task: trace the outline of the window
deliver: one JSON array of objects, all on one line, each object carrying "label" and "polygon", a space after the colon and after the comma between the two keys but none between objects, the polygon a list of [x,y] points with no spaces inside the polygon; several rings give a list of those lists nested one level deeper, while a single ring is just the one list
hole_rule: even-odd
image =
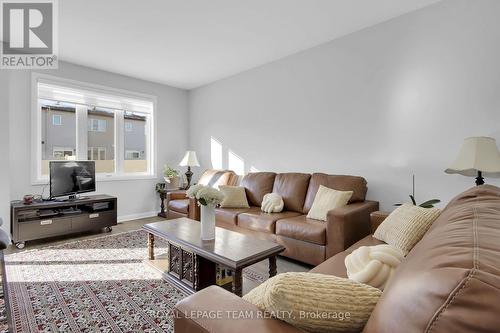
[{"label": "window", "polygon": [[116,165],[115,152],[115,116],[117,112],[115,110],[101,107],[95,107],[87,111],[87,114],[89,125],[87,136],[87,146],[93,148],[87,148],[92,151],[88,159],[96,161],[96,173],[102,173],[111,174],[115,172]]},{"label": "window", "polygon": [[49,173],[49,162],[52,160],[64,160],[68,156],[76,156],[76,104],[64,103],[48,100],[39,99],[39,103],[40,107],[38,115],[41,123],[40,128],[41,133],[40,138],[40,173],[42,177],[47,177]]},{"label": "window", "polygon": [[[94,132],[106,132],[107,126],[107,121],[106,119],[102,119],[90,118],[88,121],[88,130]],[[92,110],[92,112],[97,112],[94,110]]]},{"label": "window", "polygon": [[62,124],[62,116],[60,115],[53,115],[52,118],[52,124],[55,126],[61,126]]},{"label": "window", "polygon": [[[136,112],[124,112],[124,119],[125,123],[124,146],[125,159],[124,162],[124,170],[127,172],[144,172],[147,168],[147,137],[148,119],[147,114]],[[133,130],[128,131],[126,127],[133,128]]]},{"label": "window", "polygon": [[141,155],[139,151],[126,150],[125,156],[126,160],[139,160]]},{"label": "window", "polygon": [[68,158],[66,157],[74,156],[75,154],[75,150],[70,147],[53,147],[53,152],[52,156],[54,160],[63,160]]},{"label": "window", "polygon": [[33,73],[33,108],[34,127],[36,123],[36,133],[33,137],[33,154],[36,158],[33,167],[33,183],[47,182],[48,174],[48,165],[51,160],[71,159],[78,160],[91,160],[96,162],[97,179],[120,179],[155,176],[154,149],[154,112],[155,98],[141,94],[57,78],[42,74]]},{"label": "window", "polygon": [[89,147],[88,150],[88,160],[99,161],[106,160],[106,148],[104,147]]}]

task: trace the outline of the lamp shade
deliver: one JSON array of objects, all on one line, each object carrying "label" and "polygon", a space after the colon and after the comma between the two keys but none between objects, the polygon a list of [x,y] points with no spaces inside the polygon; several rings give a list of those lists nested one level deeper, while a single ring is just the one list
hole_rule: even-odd
[{"label": "lamp shade", "polygon": [[458,156],[455,162],[444,172],[451,174],[459,174],[471,177],[476,177],[478,171],[481,171],[484,176],[493,177],[500,177],[500,155],[494,138],[486,137],[471,137],[465,139]]},{"label": "lamp shade", "polygon": [[186,151],[186,152],[182,160],[179,165],[182,166],[187,166],[191,167],[196,166],[200,166],[200,165],[198,161],[197,156],[195,151]]}]

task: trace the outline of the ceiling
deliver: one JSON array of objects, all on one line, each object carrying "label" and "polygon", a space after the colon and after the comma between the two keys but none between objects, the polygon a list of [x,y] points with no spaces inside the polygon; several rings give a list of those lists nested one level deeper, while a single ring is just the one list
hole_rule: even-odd
[{"label": "ceiling", "polygon": [[434,3],[440,0],[141,0],[59,0],[59,56],[61,60],[177,87],[191,89],[235,74],[324,43],[339,37]]}]

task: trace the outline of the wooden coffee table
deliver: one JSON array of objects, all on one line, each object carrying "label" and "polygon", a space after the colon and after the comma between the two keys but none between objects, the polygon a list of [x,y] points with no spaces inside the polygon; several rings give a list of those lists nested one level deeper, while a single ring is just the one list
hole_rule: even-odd
[{"label": "wooden coffee table", "polygon": [[216,274],[217,264],[232,271],[233,277],[231,289],[237,295],[242,296],[242,269],[263,260],[269,259],[269,277],[276,275],[276,256],[285,249],[282,245],[221,228],[216,227],[216,237],[214,241],[201,241],[200,236],[200,222],[186,218],[181,218],[146,224],[142,228],[148,232],[148,251],[150,260],[155,260],[154,247],[155,236],[168,241],[168,268],[163,274],[165,279],[190,294],[216,283]]}]

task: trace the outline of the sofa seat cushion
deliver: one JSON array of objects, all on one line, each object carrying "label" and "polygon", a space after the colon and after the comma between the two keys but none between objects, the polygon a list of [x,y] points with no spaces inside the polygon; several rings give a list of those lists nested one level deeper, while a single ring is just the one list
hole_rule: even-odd
[{"label": "sofa seat cushion", "polygon": [[188,213],[189,205],[189,199],[179,199],[177,200],[170,200],[167,205],[168,209],[178,212],[187,214]]},{"label": "sofa seat cushion", "polygon": [[276,222],[276,234],[282,236],[313,243],[321,245],[326,245],[326,224],[325,222],[307,218],[306,215],[301,215],[296,217],[281,219]]},{"label": "sofa seat cushion", "polygon": [[216,221],[222,223],[232,225],[236,225],[237,223],[237,216],[240,214],[245,212],[249,210],[249,208],[216,208],[215,211]]},{"label": "sofa seat cushion", "polygon": [[238,226],[244,228],[252,230],[271,233],[275,234],[275,227],[276,221],[281,220],[279,219],[289,218],[301,215],[302,214],[296,212],[286,211],[278,213],[265,213],[261,211],[259,207],[251,207],[247,212],[239,214],[237,220]]},{"label": "sofa seat cushion", "polygon": [[377,239],[372,236],[374,235],[369,235],[355,243],[345,250],[346,253],[349,254],[351,253],[362,246],[374,246],[383,244],[387,244],[386,243]]},{"label": "sofa seat cushion", "polygon": [[345,264],[345,257],[355,250],[362,246],[374,246],[382,244],[386,244],[385,243],[375,238],[371,235],[369,235],[354,244],[346,250],[335,255],[312,269],[310,272],[338,276],[338,277],[347,278],[347,270]]}]

